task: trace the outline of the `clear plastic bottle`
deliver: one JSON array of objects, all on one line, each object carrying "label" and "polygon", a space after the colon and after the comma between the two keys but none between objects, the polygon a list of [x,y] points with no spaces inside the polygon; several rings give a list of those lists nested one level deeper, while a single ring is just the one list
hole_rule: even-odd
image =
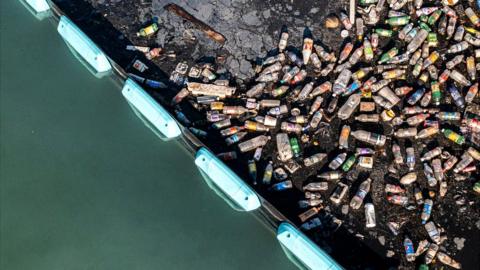
[{"label": "clear plastic bottle", "polygon": [[437,254],[438,250],[439,250],[439,246],[437,244],[433,243],[431,244],[430,244],[427,250],[424,259],[425,257],[425,263],[427,264],[431,264],[433,260]]},{"label": "clear plastic bottle", "polygon": [[404,163],[403,157],[402,155],[400,146],[396,143],[395,142],[392,146],[392,152],[394,156],[394,160],[395,164],[400,165]]},{"label": "clear plastic bottle", "polygon": [[273,164],[270,160],[266,167],[264,173],[262,181],[263,184],[268,185],[270,184],[273,172]]},{"label": "clear plastic bottle", "polygon": [[339,109],[337,114],[340,119],[345,120],[349,118],[360,103],[361,98],[361,94],[352,94],[348,99],[343,106]]},{"label": "clear plastic bottle", "polygon": [[343,69],[342,71],[334,82],[332,90],[335,95],[339,95],[343,93],[345,91],[352,74],[352,72],[348,69]]},{"label": "clear plastic bottle", "polygon": [[465,76],[456,70],[452,70],[450,74],[450,78],[459,84],[463,85],[464,86],[470,86],[471,84],[472,83],[468,80],[467,80]]},{"label": "clear plastic bottle", "polygon": [[413,137],[417,136],[417,128],[407,128],[403,129],[398,129],[395,133],[394,131],[394,136],[398,138],[404,138]]},{"label": "clear plastic bottle", "polygon": [[400,183],[404,185],[409,185],[416,181],[417,179],[417,173],[415,172],[410,172],[400,178]]},{"label": "clear plastic bottle", "polygon": [[441,241],[440,233],[439,232],[435,225],[431,220],[430,222],[428,222],[424,225],[426,230],[430,237],[435,243],[439,244]]},{"label": "clear plastic bottle", "polygon": [[335,157],[329,164],[328,167],[333,170],[335,170],[339,168],[345,161],[347,156],[347,153],[341,153]]},{"label": "clear plastic bottle", "polygon": [[433,174],[433,170],[427,163],[423,163],[424,167],[424,173],[427,179],[427,182],[430,187],[432,187],[436,186],[438,182],[434,176]]},{"label": "clear plastic bottle", "polygon": [[414,52],[420,47],[427,37],[429,32],[424,29],[420,29],[413,39],[407,46],[407,53],[410,54]]},{"label": "clear plastic bottle", "polygon": [[289,36],[288,32],[285,31],[281,33],[281,37],[278,45],[278,48],[280,52],[284,51],[287,45],[288,40]]},{"label": "clear plastic bottle", "polygon": [[278,159],[283,162],[287,161],[293,157],[293,153],[290,144],[288,136],[286,133],[278,133],[276,136],[276,140],[278,155]]},{"label": "clear plastic bottle", "polygon": [[409,171],[413,171],[416,164],[415,151],[413,147],[407,147],[406,150],[406,163],[408,167]]},{"label": "clear plastic bottle", "polygon": [[270,138],[269,136],[261,135],[260,135],[244,142],[238,144],[239,150],[244,153],[250,151],[254,150],[259,147],[263,147],[268,141]]},{"label": "clear plastic bottle", "polygon": [[461,172],[464,169],[475,160],[473,158],[468,152],[465,152],[462,156],[460,161],[457,164],[454,169],[454,172],[457,173]]},{"label": "clear plastic bottle", "polygon": [[365,197],[370,190],[372,180],[369,178],[368,178],[360,184],[359,188],[355,195],[351,200],[350,203],[350,207],[353,209],[359,209],[362,204]]},{"label": "clear plastic bottle", "polygon": [[433,206],[433,201],[430,199],[426,199],[424,202],[423,208],[422,212],[421,217],[422,224],[425,224],[428,220],[430,217]]},{"label": "clear plastic bottle", "polygon": [[313,182],[304,186],[303,189],[305,191],[314,191],[312,192],[319,191],[323,191],[328,190],[328,182]]},{"label": "clear plastic bottle", "polygon": [[366,203],[364,207],[365,207],[365,211],[366,227],[368,228],[372,228],[376,226],[376,222],[375,211],[374,205],[371,203]]},{"label": "clear plastic bottle", "polygon": [[308,167],[320,162],[326,158],[328,156],[324,153],[318,153],[313,155],[309,157],[308,157],[303,160],[305,166]]},{"label": "clear plastic bottle", "polygon": [[358,130],[351,132],[351,134],[355,139],[377,146],[382,146],[385,144],[386,140],[386,136],[384,135],[379,134],[370,132],[363,130]]},{"label": "clear plastic bottle", "polygon": [[420,160],[421,162],[428,161],[438,156],[442,153],[443,148],[441,147],[435,147],[435,148],[425,153]]},{"label": "clear plastic bottle", "polygon": [[342,149],[348,149],[348,140],[350,133],[351,129],[350,126],[346,125],[344,125],[340,133],[339,140],[339,148]]}]

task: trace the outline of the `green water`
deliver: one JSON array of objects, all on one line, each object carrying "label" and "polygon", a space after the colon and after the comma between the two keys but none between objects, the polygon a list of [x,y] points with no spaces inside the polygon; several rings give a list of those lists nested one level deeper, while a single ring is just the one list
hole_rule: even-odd
[{"label": "green water", "polygon": [[1,245],[0,270],[110,269],[294,269],[293,265],[286,259],[273,234],[250,214],[235,212],[209,189],[193,165],[193,159],[175,143],[163,143],[136,117],[122,97],[117,86],[109,79],[96,79],[73,57],[56,32],[55,26],[48,20],[38,21],[16,0],[1,0],[1,13],[1,78],[0,115]]}]

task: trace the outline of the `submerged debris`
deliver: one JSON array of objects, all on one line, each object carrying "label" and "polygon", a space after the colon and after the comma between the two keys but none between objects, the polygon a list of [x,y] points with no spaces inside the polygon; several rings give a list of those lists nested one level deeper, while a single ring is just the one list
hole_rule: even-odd
[{"label": "submerged debris", "polygon": [[224,36],[203,22],[196,18],[181,7],[175,4],[169,4],[164,7],[164,8],[169,11],[189,21],[196,27],[202,31],[210,38],[221,44],[224,44],[226,40]]}]

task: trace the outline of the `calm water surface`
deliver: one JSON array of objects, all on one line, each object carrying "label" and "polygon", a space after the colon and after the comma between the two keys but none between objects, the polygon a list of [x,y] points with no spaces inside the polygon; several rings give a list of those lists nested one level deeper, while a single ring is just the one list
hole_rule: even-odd
[{"label": "calm water surface", "polygon": [[121,95],[118,87],[109,79],[96,79],[73,57],[56,32],[55,26],[48,20],[38,21],[16,0],[1,0],[0,4],[1,74],[0,120],[1,240],[0,269],[16,270],[115,269],[294,269],[293,265],[287,260],[271,232],[249,214],[234,212],[208,188],[193,165],[193,159],[175,143],[163,143],[137,119]]}]

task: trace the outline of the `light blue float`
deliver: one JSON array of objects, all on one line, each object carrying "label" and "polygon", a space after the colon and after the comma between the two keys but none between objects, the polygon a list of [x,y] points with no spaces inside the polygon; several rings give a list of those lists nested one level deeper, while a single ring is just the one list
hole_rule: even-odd
[{"label": "light blue float", "polygon": [[[277,238],[286,252],[289,258],[300,267],[315,270],[339,270],[343,269],[340,265],[306,236],[291,224],[287,222],[282,222],[278,228],[277,233]],[[294,258],[290,257],[293,255]]]},{"label": "light blue float", "polygon": [[215,191],[223,193],[218,195],[223,196],[223,194],[230,199],[235,205],[229,204],[237,210],[250,211],[255,210],[261,206],[260,200],[254,191],[239,177],[219,159],[215,155],[205,148],[201,148],[196,154],[195,163],[206,178],[209,183],[211,181],[215,186],[209,186],[215,190]]},{"label": "light blue float", "polygon": [[61,16],[60,19],[57,30],[73,53],[87,68],[90,71],[97,77],[102,77],[111,73],[112,67],[107,57],[99,47],[86,35],[69,19],[65,16]]},{"label": "light blue float", "polygon": [[178,125],[172,116],[148,94],[144,89],[131,79],[127,79],[123,87],[122,92],[123,95],[127,100],[141,115],[145,119],[164,137],[170,139],[177,137],[182,133]]},{"label": "light blue float", "polygon": [[50,16],[50,7],[46,0],[20,0],[21,3],[36,17],[41,20],[42,19],[47,17]]}]

